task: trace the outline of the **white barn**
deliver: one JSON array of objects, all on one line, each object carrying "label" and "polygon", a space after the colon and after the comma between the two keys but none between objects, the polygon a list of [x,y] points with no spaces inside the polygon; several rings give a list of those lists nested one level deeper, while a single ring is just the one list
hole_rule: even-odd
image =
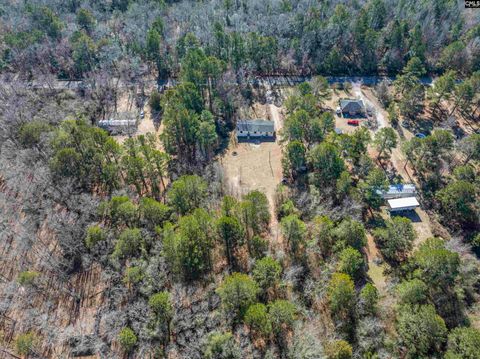
[{"label": "white barn", "polygon": [[413,210],[418,207],[419,207],[419,203],[415,197],[404,197],[406,198],[401,198],[391,199],[387,201],[390,212],[404,211],[409,210]]}]

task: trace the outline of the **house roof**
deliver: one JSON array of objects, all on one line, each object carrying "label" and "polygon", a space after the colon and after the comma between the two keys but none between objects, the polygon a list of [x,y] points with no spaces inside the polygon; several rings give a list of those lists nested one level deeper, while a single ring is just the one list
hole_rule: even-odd
[{"label": "house roof", "polygon": [[415,197],[408,197],[404,198],[401,198],[388,200],[388,203],[391,209],[398,209],[403,208],[418,207],[419,203]]},{"label": "house roof", "polygon": [[111,119],[107,120],[101,120],[97,123],[101,127],[105,127],[124,126],[135,126],[136,124],[136,120],[118,120]]},{"label": "house roof", "polygon": [[416,189],[414,184],[397,184],[395,185],[390,185],[388,190],[387,191],[383,191],[377,190],[377,193],[381,195],[394,195],[408,193],[412,193],[412,194],[416,192]]},{"label": "house roof", "polygon": [[340,106],[342,111],[347,112],[359,112],[364,111],[365,107],[363,102],[362,100],[354,99],[341,99],[340,102]]},{"label": "house roof", "polygon": [[261,120],[238,120],[237,123],[237,130],[242,131],[253,132],[257,131],[258,132],[274,132],[274,123],[273,121]]}]

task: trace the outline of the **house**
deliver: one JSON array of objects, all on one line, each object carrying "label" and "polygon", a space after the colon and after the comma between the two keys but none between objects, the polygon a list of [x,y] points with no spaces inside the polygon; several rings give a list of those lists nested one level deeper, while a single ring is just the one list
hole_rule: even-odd
[{"label": "house", "polygon": [[137,120],[133,114],[129,113],[117,113],[114,118],[113,116],[108,119],[98,121],[98,126],[113,135],[124,134],[134,134],[137,129]]},{"label": "house", "polygon": [[343,115],[347,117],[364,117],[366,114],[366,109],[364,104],[362,100],[354,99],[341,99],[340,102],[340,107],[339,109],[342,114]]},{"label": "house", "polygon": [[257,119],[258,120],[237,120],[236,133],[238,139],[275,139],[275,133],[274,122],[270,121]]},{"label": "house", "polygon": [[416,189],[414,184],[398,184],[394,185],[390,185],[388,190],[387,191],[383,191],[377,190],[377,194],[378,194],[384,199],[389,199],[400,198],[411,197],[415,196],[416,192]]},{"label": "house", "polygon": [[415,197],[404,197],[406,198],[401,198],[391,199],[387,201],[388,203],[389,208],[390,212],[413,210],[418,207],[419,207],[419,203]]}]

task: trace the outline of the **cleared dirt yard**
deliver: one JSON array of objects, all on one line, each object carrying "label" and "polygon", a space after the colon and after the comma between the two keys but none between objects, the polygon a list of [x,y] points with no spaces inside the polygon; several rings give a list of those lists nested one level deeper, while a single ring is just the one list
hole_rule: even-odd
[{"label": "cleared dirt yard", "polygon": [[255,104],[254,108],[257,115],[274,121],[277,137],[275,142],[237,142],[233,132],[228,150],[225,155],[221,158],[221,162],[225,169],[229,189],[232,194],[239,196],[253,190],[259,190],[265,193],[269,199],[272,206],[275,189],[282,178],[282,168],[281,164],[282,152],[279,142],[279,137],[278,133],[282,126],[283,120],[281,109],[272,104],[264,105]]},{"label": "cleared dirt yard", "polygon": [[265,193],[270,203],[271,215],[272,219],[271,226],[273,238],[278,239],[278,225],[274,212],[274,196],[277,185],[281,182],[282,176],[282,150],[279,141],[278,133],[282,126],[283,122],[283,118],[282,109],[272,104],[261,105],[255,103],[254,111],[258,118],[262,118],[271,120],[275,122],[275,129],[277,133],[277,137],[275,142],[247,142],[237,143],[233,132],[228,150],[220,160],[225,171],[225,175],[228,191],[233,195],[238,197],[253,190],[258,190]]},{"label": "cleared dirt yard", "polygon": [[231,193],[238,196],[242,195],[252,190],[259,190],[265,193],[269,199],[273,199],[276,185],[281,181],[282,172],[281,163],[281,147],[275,142],[262,142],[258,144],[254,143],[244,143],[232,144],[226,154],[221,160],[221,162],[225,169],[228,181],[228,187]]}]

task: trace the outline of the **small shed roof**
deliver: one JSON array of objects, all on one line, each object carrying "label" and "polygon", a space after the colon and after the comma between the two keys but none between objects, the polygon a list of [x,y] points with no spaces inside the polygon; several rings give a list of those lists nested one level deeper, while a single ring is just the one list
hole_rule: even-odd
[{"label": "small shed roof", "polygon": [[377,190],[377,193],[381,195],[389,195],[387,196],[398,195],[407,193],[411,193],[413,194],[417,191],[414,184],[397,184],[395,185],[390,185],[388,190],[384,192],[384,191]]},{"label": "small shed roof", "polygon": [[365,106],[362,100],[356,99],[341,99],[340,102],[340,106],[342,111],[347,112],[360,112],[365,110]]},{"label": "small shed roof", "polygon": [[262,120],[258,119],[260,120],[238,120],[237,123],[237,130],[241,131],[252,132],[274,132],[274,122],[272,121]]},{"label": "small shed roof", "polygon": [[393,209],[410,208],[419,206],[419,203],[415,197],[408,197],[404,198],[401,198],[388,200],[388,204],[392,210]]}]

